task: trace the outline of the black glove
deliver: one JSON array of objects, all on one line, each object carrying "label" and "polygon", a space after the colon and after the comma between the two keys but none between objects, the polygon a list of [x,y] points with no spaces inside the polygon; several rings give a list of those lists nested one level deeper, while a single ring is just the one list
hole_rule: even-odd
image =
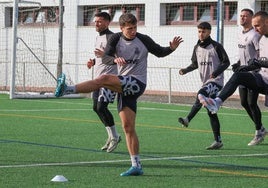
[{"label": "black glove", "polygon": [[233,72],[237,72],[237,71],[240,66],[240,61],[238,61],[238,62],[231,65],[232,66],[232,70]]},{"label": "black glove", "polygon": [[235,71],[233,72],[248,72],[249,70],[248,71],[248,66],[244,65],[237,67]]},{"label": "black glove", "polygon": [[248,62],[249,65],[254,65],[254,66],[259,68],[263,67],[268,68],[268,62],[267,58],[260,58],[260,60],[253,58],[255,59],[250,59]]},{"label": "black glove", "polygon": [[253,65],[260,68],[261,66],[259,60],[258,60],[254,58],[255,59],[251,59],[248,61],[248,65],[251,66]]},{"label": "black glove", "polygon": [[260,68],[259,66],[253,65],[243,65],[239,67],[238,67],[236,72],[246,72],[256,70]]}]

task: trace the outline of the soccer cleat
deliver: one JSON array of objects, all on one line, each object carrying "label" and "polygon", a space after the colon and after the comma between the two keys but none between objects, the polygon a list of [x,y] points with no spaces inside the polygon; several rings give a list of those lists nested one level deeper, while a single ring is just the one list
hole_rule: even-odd
[{"label": "soccer cleat", "polygon": [[253,139],[254,140],[251,140],[248,144],[248,146],[252,146],[260,144],[264,139],[264,135],[262,134],[258,135],[255,135]]},{"label": "soccer cleat", "polygon": [[57,97],[59,97],[63,96],[64,92],[66,88],[67,87],[65,83],[65,79],[66,77],[64,73],[63,73],[58,77],[57,82],[57,87],[56,87],[54,95]]},{"label": "soccer cleat", "polygon": [[203,96],[205,95],[199,94],[198,93],[198,98],[201,104],[209,110],[212,114],[216,114],[219,109],[219,107],[215,99],[210,98]]},{"label": "soccer cleat", "polygon": [[112,152],[115,148],[116,150],[116,148],[118,144],[121,140],[121,136],[119,134],[118,138],[114,138],[110,140],[107,150],[108,153]]},{"label": "soccer cleat", "polygon": [[182,124],[182,127],[186,127],[187,128],[189,124],[188,118],[184,118],[180,117],[179,119],[178,117],[178,122]]},{"label": "soccer cleat", "polygon": [[107,150],[111,141],[111,139],[109,137],[106,141],[105,145],[102,147],[101,146],[101,150]]},{"label": "soccer cleat", "polygon": [[206,148],[208,150],[215,150],[220,149],[223,145],[223,143],[221,142],[214,141],[211,145]]},{"label": "soccer cleat", "polygon": [[140,168],[132,166],[130,169],[125,172],[121,173],[120,176],[136,176],[143,175],[143,170]]}]

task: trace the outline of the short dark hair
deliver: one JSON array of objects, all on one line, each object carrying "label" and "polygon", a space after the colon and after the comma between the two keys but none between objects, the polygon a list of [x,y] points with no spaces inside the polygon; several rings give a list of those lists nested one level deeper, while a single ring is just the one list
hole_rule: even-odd
[{"label": "short dark hair", "polygon": [[253,10],[252,10],[248,8],[245,8],[241,10],[241,12],[245,11],[248,12],[252,17],[254,14]]},{"label": "short dark hair", "polygon": [[136,15],[134,15],[130,13],[125,13],[121,15],[119,19],[119,25],[122,26],[126,26],[124,25],[129,24],[136,25],[137,24],[137,20],[135,16]]},{"label": "short dark hair", "polygon": [[199,29],[206,29],[211,30],[211,24],[207,22],[202,22],[196,27]]},{"label": "short dark hair", "polygon": [[258,12],[254,14],[253,18],[257,17],[261,17],[263,19],[267,19],[268,17],[268,13],[265,11],[258,11]]},{"label": "short dark hair", "polygon": [[101,17],[105,20],[109,21],[110,22],[111,21],[111,17],[110,14],[109,14],[106,12],[99,12],[95,14],[95,17]]}]

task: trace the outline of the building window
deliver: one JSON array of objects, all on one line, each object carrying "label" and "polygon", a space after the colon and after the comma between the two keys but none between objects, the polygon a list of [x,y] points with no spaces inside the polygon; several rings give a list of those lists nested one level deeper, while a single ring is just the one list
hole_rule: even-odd
[{"label": "building window", "polygon": [[213,18],[213,9],[211,12],[211,7],[208,5],[204,5],[206,6],[200,7],[200,11],[198,11],[198,15],[196,16],[198,16],[198,20],[202,22],[204,21],[208,21],[208,22],[212,20]]},{"label": "building window", "polygon": [[261,3],[261,10],[264,11],[268,12],[268,2],[266,1],[261,1],[260,5]]},{"label": "building window", "polygon": [[40,9],[36,8],[37,9],[31,8],[31,10],[28,9],[30,8],[24,8],[20,7],[19,10],[19,18],[18,23],[21,25],[37,25],[41,23],[44,24],[49,24],[51,25],[56,24],[57,26],[58,22],[59,8],[57,7],[41,7]]},{"label": "building window", "polygon": [[[165,18],[165,22],[161,21],[161,25],[168,25],[189,24],[196,24],[199,22],[207,21],[213,23],[211,24],[215,24],[217,19],[217,3],[215,2],[201,2],[199,3],[165,3],[161,4],[161,9],[166,11],[161,11],[161,13],[166,15],[162,15],[160,16]],[[225,24],[236,24],[237,20],[237,2],[225,2],[224,5],[224,20]]]},{"label": "building window", "polygon": [[115,5],[101,6],[103,5],[95,6],[87,6],[79,7],[78,10],[81,11],[82,9],[83,13],[84,14],[79,14],[84,16],[77,18],[81,20],[81,19],[84,21],[78,21],[79,25],[86,26],[90,25],[94,25],[94,17],[96,13],[101,12],[106,12],[110,14],[112,19],[111,21],[111,25],[118,25],[119,19],[120,16],[124,13],[129,12],[135,15],[138,21],[139,26],[140,25],[144,25],[145,17],[145,5],[143,4],[133,4],[129,5]]},{"label": "building window", "polygon": [[183,17],[182,15],[182,20],[187,21],[194,21],[195,17],[194,18],[195,7],[191,5],[185,5],[187,6],[183,6],[182,9],[182,13]]},{"label": "building window", "polygon": [[[34,7],[19,7],[18,18],[18,25],[23,26],[37,26],[41,24],[50,25],[58,25],[58,21],[59,9],[58,7],[40,7],[42,8]],[[7,27],[11,27],[12,26],[13,8],[11,7],[7,7],[5,8],[6,12],[6,25]]]},{"label": "building window", "polygon": [[224,14],[225,16],[224,17],[225,21],[230,22],[228,21],[233,22],[237,22],[237,4],[235,3],[225,3],[225,7],[224,5],[225,9]]}]

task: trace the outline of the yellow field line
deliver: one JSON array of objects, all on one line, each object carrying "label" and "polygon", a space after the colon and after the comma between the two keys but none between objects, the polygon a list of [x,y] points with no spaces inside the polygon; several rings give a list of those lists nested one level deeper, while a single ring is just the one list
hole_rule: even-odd
[{"label": "yellow field line", "polygon": [[268,178],[268,175],[261,175],[248,173],[236,172],[232,171],[216,170],[209,169],[203,168],[201,168],[201,171],[216,173],[226,174],[233,175],[243,176],[250,177],[266,178]]},{"label": "yellow field line", "polygon": [[[189,128],[175,127],[159,125],[160,126],[145,124],[138,124],[136,125],[147,127],[158,128],[162,128],[176,130],[187,131],[192,132],[196,132],[211,133],[211,130],[205,130],[193,129]],[[253,134],[242,133],[228,132],[222,132],[220,133],[231,135],[249,136],[253,136]]]},{"label": "yellow field line", "polygon": [[[97,120],[81,119],[74,118],[60,117],[59,117],[37,116],[21,114],[0,114],[0,116],[15,117],[22,118],[26,118],[42,119],[55,120],[66,121],[85,122],[91,122],[95,123],[100,121]],[[184,131],[193,132],[198,132],[209,133],[212,131],[210,130],[203,130],[193,129],[187,128],[175,127],[160,125],[139,124],[137,122],[137,126],[148,127],[154,128],[158,128],[167,129]],[[223,134],[233,135],[248,136],[252,136],[252,134],[241,133],[229,132],[220,132]],[[120,122],[116,122],[117,126],[118,125],[122,124]]]},{"label": "yellow field line", "polygon": [[40,116],[27,115],[17,114],[0,114],[0,116],[15,117],[25,118],[25,117],[29,118],[40,119],[57,120],[71,121],[82,122],[100,122],[98,121],[89,120],[83,119],[68,118],[64,117],[56,117]]}]

